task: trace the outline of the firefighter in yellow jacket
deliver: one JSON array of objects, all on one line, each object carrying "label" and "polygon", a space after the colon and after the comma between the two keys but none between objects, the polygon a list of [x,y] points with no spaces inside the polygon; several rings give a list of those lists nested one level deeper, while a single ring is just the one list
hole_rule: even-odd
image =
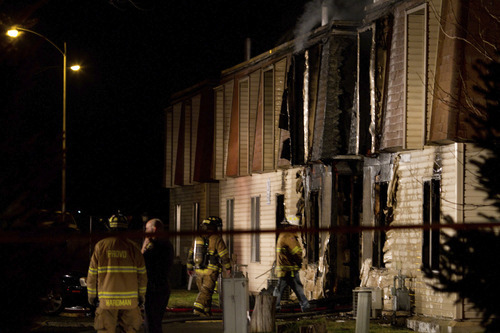
[{"label": "firefighter in yellow jacket", "polygon": [[272,294],[277,297],[276,304],[278,312],[281,309],[280,304],[282,294],[286,286],[289,285],[297,297],[302,311],[309,311],[310,305],[304,293],[303,286],[300,280],[299,274],[302,264],[302,249],[298,240],[297,234],[298,226],[300,220],[297,216],[289,219],[285,219],[281,224],[285,230],[279,234],[276,246],[277,263],[276,268],[276,275],[279,279],[278,284]]},{"label": "firefighter in yellow jacket", "polygon": [[[120,332],[138,332],[142,324],[142,318],[140,307],[144,302],[147,284],[147,276],[144,258],[137,244],[117,232],[112,236],[99,241],[95,246],[89,267],[87,279],[88,300],[91,305],[98,304],[95,315],[94,328],[99,332],[115,332],[116,326],[120,325]],[[109,227],[112,233],[128,229],[128,219],[119,213],[109,218]]]},{"label": "firefighter in yellow jacket", "polygon": [[222,220],[218,217],[211,216],[201,222],[200,229],[204,234],[196,237],[190,250],[189,251],[187,263],[187,270],[190,277],[196,274],[196,281],[199,292],[193,307],[193,313],[202,316],[211,316],[212,296],[214,292],[219,274],[224,266],[229,276],[231,272],[231,263],[226,245],[220,234],[216,232],[222,224]]}]

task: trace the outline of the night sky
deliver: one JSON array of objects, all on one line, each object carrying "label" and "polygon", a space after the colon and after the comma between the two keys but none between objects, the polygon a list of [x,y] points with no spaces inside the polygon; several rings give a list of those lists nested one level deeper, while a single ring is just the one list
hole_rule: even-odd
[{"label": "night sky", "polygon": [[[163,109],[168,105],[171,94],[209,78],[217,78],[221,70],[234,66],[244,60],[244,42],[246,37],[252,38],[252,57],[281,43],[286,36],[290,37],[308,1],[286,0],[218,0],[206,1],[194,0],[172,1],[168,0],[146,1],[114,0],[0,1],[0,28],[5,31],[15,24],[43,34],[61,49],[66,41],[68,66],[76,62],[83,66],[80,72],[67,72],[67,210],[80,210],[93,215],[107,215],[118,209],[133,214],[161,209],[161,203],[165,198],[165,190],[161,189],[163,165]],[[61,186],[62,66],[62,55],[52,46],[41,38],[27,32],[15,40],[2,33],[0,40],[0,73],[4,89],[0,92],[1,110],[1,136],[0,189],[2,214],[37,208],[60,209]]]}]

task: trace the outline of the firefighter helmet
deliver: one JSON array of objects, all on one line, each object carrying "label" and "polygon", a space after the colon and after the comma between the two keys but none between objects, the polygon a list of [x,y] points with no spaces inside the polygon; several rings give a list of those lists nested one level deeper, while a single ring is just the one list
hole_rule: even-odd
[{"label": "firefighter helmet", "polygon": [[202,221],[202,226],[205,227],[209,229],[216,229],[221,226],[222,226],[222,219],[216,216],[210,216]]},{"label": "firefighter helmet", "polygon": [[108,220],[110,229],[127,229],[128,227],[128,219],[119,211],[118,210],[117,214],[112,215]]},{"label": "firefighter helmet", "polygon": [[289,216],[285,217],[281,223],[281,224],[283,227],[290,226],[299,226],[300,224],[301,216],[299,215],[291,215],[293,216]]}]

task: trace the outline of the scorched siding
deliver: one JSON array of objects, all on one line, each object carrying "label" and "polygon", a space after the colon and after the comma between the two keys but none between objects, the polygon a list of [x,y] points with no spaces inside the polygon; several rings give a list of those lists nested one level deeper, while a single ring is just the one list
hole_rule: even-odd
[{"label": "scorched siding", "polygon": [[[444,186],[441,191],[441,202],[456,202],[456,193],[455,189],[445,184],[451,181],[455,182],[457,171],[456,154],[457,148],[456,144],[439,147],[426,147],[422,150],[408,151],[400,154],[400,159],[398,172],[399,180],[397,195],[397,204],[392,225],[421,225],[423,221],[423,182],[437,176],[441,178],[441,182]],[[393,271],[395,276],[400,268],[402,273],[408,276],[407,282],[410,289],[415,291],[415,313],[425,315],[451,318],[455,317],[454,295],[448,296],[433,291],[428,284],[428,280],[424,279],[421,271],[422,259],[422,243],[423,235],[421,230],[415,229],[393,230],[387,233],[387,245],[386,260],[390,260],[386,267]],[[444,211],[450,210],[445,206]]]}]

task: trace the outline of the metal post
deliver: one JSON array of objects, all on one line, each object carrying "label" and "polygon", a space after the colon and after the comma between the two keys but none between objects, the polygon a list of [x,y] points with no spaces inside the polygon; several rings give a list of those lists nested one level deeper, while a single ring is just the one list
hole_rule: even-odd
[{"label": "metal post", "polygon": [[63,109],[62,132],[62,175],[61,183],[62,181],[61,202],[61,211],[63,218],[63,222],[65,218],[66,204],[66,89],[67,59],[66,54],[67,51],[66,46],[66,42],[64,42],[63,61]]},{"label": "metal post", "polygon": [[[63,221],[65,220],[66,204],[66,90],[67,82],[66,84],[67,64],[67,49],[66,42],[64,42],[64,46],[62,50],[53,42],[49,39],[43,35],[35,31],[29,29],[18,27],[16,27],[12,30],[17,30],[26,32],[34,34],[44,39],[57,49],[61,53],[63,57],[63,104],[62,137],[62,154],[61,195],[61,212]],[[12,36],[13,37],[17,37],[17,34]]]}]

